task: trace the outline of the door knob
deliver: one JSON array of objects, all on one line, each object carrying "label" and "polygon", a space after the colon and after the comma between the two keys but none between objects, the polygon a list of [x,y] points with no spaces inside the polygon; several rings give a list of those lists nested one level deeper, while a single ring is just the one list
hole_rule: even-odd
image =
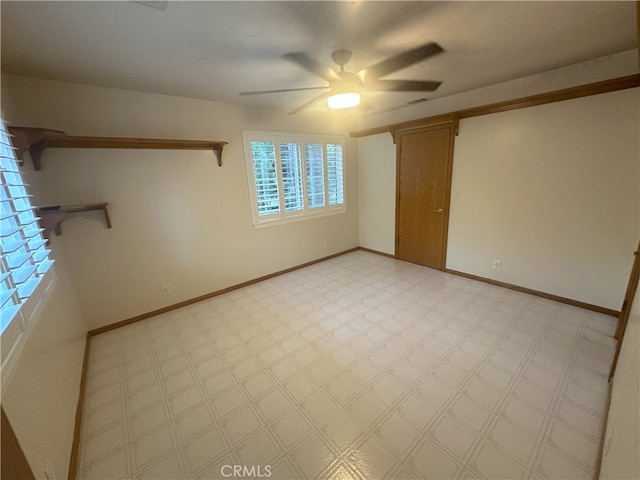
[{"label": "door knob", "polygon": [[434,210],[434,213],[442,214],[443,213],[443,209],[441,208],[437,208],[439,209]]}]

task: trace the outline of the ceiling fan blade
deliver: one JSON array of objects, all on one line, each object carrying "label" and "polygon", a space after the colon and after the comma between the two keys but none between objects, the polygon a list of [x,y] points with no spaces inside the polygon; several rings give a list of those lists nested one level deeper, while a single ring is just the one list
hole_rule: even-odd
[{"label": "ceiling fan blade", "polygon": [[298,107],[294,110],[288,113],[290,114],[294,114],[298,113],[304,109],[321,100],[330,96],[332,92],[330,91],[322,94],[305,103]]},{"label": "ceiling fan blade", "polygon": [[378,80],[365,85],[365,89],[372,91],[389,91],[402,92],[425,91],[435,91],[440,86],[442,82],[436,81],[425,81],[403,80]]},{"label": "ceiling fan blade", "polygon": [[238,94],[242,96],[249,95],[264,94],[273,93],[277,93],[297,91],[313,90],[320,89],[327,89],[331,87],[325,86],[323,87],[309,87],[303,88],[285,89],[273,90],[257,91],[241,92]]},{"label": "ceiling fan blade", "polygon": [[377,79],[394,72],[402,69],[444,51],[441,46],[436,43],[432,42],[425,45],[404,52],[389,58],[359,71],[358,75],[365,79],[365,82],[368,78]]},{"label": "ceiling fan blade", "polygon": [[341,79],[339,75],[331,68],[321,65],[304,53],[291,53],[283,55],[284,58],[296,64],[309,72],[319,76],[329,82],[340,81]]}]

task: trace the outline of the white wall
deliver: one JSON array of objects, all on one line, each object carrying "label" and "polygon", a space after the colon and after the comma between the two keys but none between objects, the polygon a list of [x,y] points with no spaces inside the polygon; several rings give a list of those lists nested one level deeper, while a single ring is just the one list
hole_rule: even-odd
[{"label": "white wall", "polygon": [[395,200],[396,178],[396,150],[390,133],[358,138],[358,172],[359,194],[359,246],[394,255],[395,251]]},{"label": "white wall", "polygon": [[[346,138],[347,213],[263,229],[252,227],[241,133],[243,129],[346,135],[355,126],[350,118],[338,113],[319,116],[314,114],[282,115],[214,102],[10,76],[3,76],[3,109],[13,125],[36,126],[61,130],[73,135],[225,140],[229,142],[223,152],[223,166],[219,169],[212,151],[94,150],[51,149],[44,152],[41,176],[44,187],[44,202],[50,204],[72,204],[107,201],[110,205],[113,228],[108,230],[98,212],[77,215],[63,222],[63,236],[53,237],[52,248],[64,252],[90,329],[96,328],[189,299],[264,275],[358,246],[358,202],[356,141]],[[163,297],[160,284],[168,284],[173,292]]]},{"label": "white wall", "polygon": [[[639,88],[616,92],[462,120],[454,151],[447,268],[477,275],[617,310],[621,308],[631,262],[629,253],[633,251],[640,236],[640,212],[638,208],[640,192],[640,146],[638,142],[640,93]],[[502,259],[502,270],[492,270],[492,259]]]},{"label": "white wall", "polygon": [[613,380],[611,402],[607,420],[607,424],[600,476],[602,480],[625,479],[640,479],[640,328],[640,291],[637,291],[624,339],[622,344],[617,367]]},{"label": "white wall", "polygon": [[9,382],[2,392],[2,405],[35,476],[40,479],[46,478],[44,472],[48,461],[57,478],[66,478],[70,458],[87,328],[81,313],[75,290],[69,278],[60,255],[55,255],[56,263],[54,267],[56,279],[50,298],[23,350]]},{"label": "white wall", "polygon": [[[627,254],[634,249],[640,235],[638,199],[640,187],[638,134],[640,113],[638,89],[634,89],[463,120],[454,148],[453,181],[447,267],[613,309],[620,309],[630,262]],[[396,215],[375,216],[374,211],[395,212],[395,172],[389,161],[395,146],[389,133],[359,138],[360,244],[392,254]],[[621,54],[461,95],[459,99],[449,98],[427,103],[417,117],[449,111],[440,108],[447,99],[457,108],[467,108],[489,97],[494,101],[527,95],[534,86],[540,91],[550,91],[554,85],[566,87],[637,71],[637,55]],[[491,270],[492,259],[503,259],[503,270]],[[401,121],[409,118],[386,117],[380,121]],[[537,131],[531,131],[530,121],[538,121]],[[566,131],[561,136],[555,135],[560,126]]]},{"label": "white wall", "polygon": [[[24,334],[29,336],[14,365],[3,365],[1,403],[36,478],[45,479],[44,469],[49,461],[49,471],[54,473],[56,478],[66,478],[70,458],[87,328],[81,312],[75,289],[69,277],[66,260],[60,250],[53,253],[55,263],[46,278],[56,278],[46,297],[42,301],[39,312],[34,315],[35,325]],[[30,189],[37,203],[41,190],[41,177],[33,173],[31,165],[24,165],[23,170],[25,181],[31,185]]]}]

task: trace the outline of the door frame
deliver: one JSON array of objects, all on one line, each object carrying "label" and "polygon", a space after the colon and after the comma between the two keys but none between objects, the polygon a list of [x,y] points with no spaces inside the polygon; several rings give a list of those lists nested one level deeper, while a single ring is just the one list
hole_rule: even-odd
[{"label": "door frame", "polygon": [[451,115],[444,119],[440,118],[434,122],[430,122],[420,125],[402,129],[392,129],[391,132],[396,149],[396,194],[395,217],[395,230],[394,257],[399,260],[399,245],[400,239],[399,235],[400,227],[399,223],[400,201],[400,160],[401,156],[400,145],[401,135],[425,132],[444,128],[449,129],[449,154],[447,160],[445,185],[444,220],[442,244],[442,251],[439,270],[446,271],[446,262],[449,222],[450,203],[451,193],[452,173],[455,138],[458,134],[459,122],[457,116]]},{"label": "door frame", "polygon": [[626,292],[620,314],[618,318],[618,325],[614,337],[617,341],[615,352],[609,375],[609,382],[613,378],[616,368],[622,344],[628,321],[640,280],[640,241],[637,250],[633,252],[634,259]]}]

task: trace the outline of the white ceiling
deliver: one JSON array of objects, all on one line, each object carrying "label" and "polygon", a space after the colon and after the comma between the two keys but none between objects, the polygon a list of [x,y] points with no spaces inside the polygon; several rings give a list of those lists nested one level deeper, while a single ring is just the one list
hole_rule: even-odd
[{"label": "white ceiling", "polygon": [[[542,2],[384,2],[353,0],[337,2],[154,2],[165,9],[157,9],[134,2],[15,2],[1,1],[2,71],[7,73],[88,84],[293,110],[319,94],[314,91],[248,96],[237,95],[243,91],[323,86],[327,83],[281,57],[286,53],[305,52],[317,61],[331,66],[331,51],[342,47],[355,51],[347,69],[353,72],[403,51],[435,40],[446,52],[390,75],[386,78],[443,81],[436,93],[385,93],[369,95],[369,105],[381,110],[396,108],[421,98],[438,98],[637,48],[636,1]],[[320,103],[313,108],[327,108]]]}]

